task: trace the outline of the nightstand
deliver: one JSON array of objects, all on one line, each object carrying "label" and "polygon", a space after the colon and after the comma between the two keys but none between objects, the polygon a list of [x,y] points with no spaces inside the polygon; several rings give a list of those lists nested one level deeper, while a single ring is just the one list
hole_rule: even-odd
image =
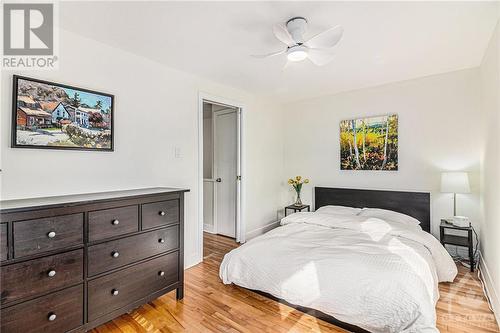
[{"label": "nightstand", "polygon": [[293,210],[295,214],[295,212],[299,211],[299,212],[307,208],[307,211],[310,212],[310,205],[305,205],[297,206],[293,204],[292,205],[286,206],[285,209],[285,216],[287,216],[287,210]]},{"label": "nightstand", "polygon": [[[470,271],[473,272],[474,270],[474,252],[473,235],[473,230],[472,226],[466,227],[459,227],[448,223],[444,220],[441,220],[440,229],[440,241],[443,246],[446,244],[464,247],[468,247],[469,255]],[[467,236],[446,234],[444,229],[467,231]]]}]

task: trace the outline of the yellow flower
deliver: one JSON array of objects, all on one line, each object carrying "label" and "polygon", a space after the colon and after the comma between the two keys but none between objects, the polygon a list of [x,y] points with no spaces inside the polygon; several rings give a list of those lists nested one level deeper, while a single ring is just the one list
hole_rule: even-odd
[{"label": "yellow flower", "polygon": [[310,180],[306,178],[304,179],[303,180],[301,176],[296,176],[295,178],[291,178],[287,180],[288,184],[293,186],[294,187],[299,186],[297,185],[307,184],[311,181]]}]

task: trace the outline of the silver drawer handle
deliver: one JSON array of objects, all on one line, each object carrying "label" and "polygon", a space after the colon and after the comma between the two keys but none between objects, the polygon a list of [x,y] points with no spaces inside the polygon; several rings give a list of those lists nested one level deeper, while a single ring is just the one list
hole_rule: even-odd
[{"label": "silver drawer handle", "polygon": [[56,271],[54,270],[50,270],[47,275],[49,276],[47,277],[54,277],[56,275]]},{"label": "silver drawer handle", "polygon": [[57,317],[55,313],[49,313],[48,318],[49,321],[54,321]]},{"label": "silver drawer handle", "polygon": [[119,224],[119,220],[118,219],[114,219],[112,222],[113,225],[118,225]]},{"label": "silver drawer handle", "polygon": [[161,216],[165,216],[166,214],[166,212],[164,211],[160,211],[159,214]]},{"label": "silver drawer handle", "polygon": [[112,257],[116,258],[119,257],[119,252],[117,251],[113,251],[112,253]]},{"label": "silver drawer handle", "polygon": [[158,274],[161,278],[162,277],[165,275],[165,272],[163,271],[159,271]]},{"label": "silver drawer handle", "polygon": [[51,231],[46,235],[50,238],[54,238],[56,235],[57,234],[53,231]]},{"label": "silver drawer handle", "polygon": [[165,243],[165,240],[162,238],[161,238],[157,241],[160,243]]},{"label": "silver drawer handle", "polygon": [[119,293],[120,292],[116,289],[112,289],[111,293],[113,296],[117,296]]}]

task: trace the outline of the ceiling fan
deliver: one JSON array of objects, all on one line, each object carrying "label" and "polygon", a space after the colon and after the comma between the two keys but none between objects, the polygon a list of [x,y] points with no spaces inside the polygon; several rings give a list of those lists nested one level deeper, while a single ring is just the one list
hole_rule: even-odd
[{"label": "ceiling fan", "polygon": [[284,50],[262,55],[254,55],[254,57],[261,58],[265,58],[277,56],[286,53],[288,61],[296,62],[308,59],[315,65],[320,66],[327,64],[333,59],[334,55],[331,49],[341,40],[343,33],[343,28],[340,26],[336,26],[314,36],[306,41],[304,35],[307,29],[307,20],[302,17],[293,17],[284,24],[278,24],[273,27],[274,36],[288,47]]}]

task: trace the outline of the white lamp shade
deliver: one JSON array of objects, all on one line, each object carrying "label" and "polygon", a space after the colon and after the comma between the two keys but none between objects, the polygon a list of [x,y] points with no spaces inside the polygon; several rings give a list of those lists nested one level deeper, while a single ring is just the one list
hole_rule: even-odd
[{"label": "white lamp shade", "polygon": [[446,193],[470,193],[470,190],[468,174],[465,172],[444,172],[441,176],[441,192]]}]

